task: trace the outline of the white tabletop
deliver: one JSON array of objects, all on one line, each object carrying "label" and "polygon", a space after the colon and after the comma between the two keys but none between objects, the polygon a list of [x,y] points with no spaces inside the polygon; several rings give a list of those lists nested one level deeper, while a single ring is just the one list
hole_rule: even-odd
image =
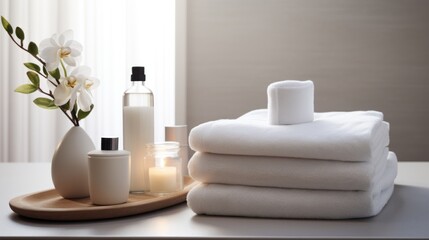
[{"label": "white tabletop", "polygon": [[50,177],[50,165],[46,163],[0,163],[0,238],[8,238],[15,237],[19,238],[42,237],[59,238],[63,237],[76,238],[131,238],[158,239],[181,238],[185,239],[230,238],[242,239],[247,238],[267,239],[292,238],[429,238],[429,163],[417,162],[409,163],[401,162],[393,196],[384,209],[378,216],[372,218],[349,220],[310,220],[268,219],[225,217],[197,216],[187,207],[185,203],[158,211],[135,216],[108,220],[77,222],[52,222],[28,219],[14,214],[8,204],[10,199],[25,194],[53,188]]}]

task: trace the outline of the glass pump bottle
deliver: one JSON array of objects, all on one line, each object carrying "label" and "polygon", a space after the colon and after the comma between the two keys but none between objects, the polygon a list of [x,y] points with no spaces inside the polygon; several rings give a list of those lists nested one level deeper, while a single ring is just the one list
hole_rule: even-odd
[{"label": "glass pump bottle", "polygon": [[145,86],[145,71],[144,67],[132,67],[132,74],[131,76],[132,86],[126,90],[123,96],[123,129],[124,149],[129,151],[131,156],[130,173],[130,192],[144,192],[149,190],[149,180],[147,174],[145,162],[146,149],[144,145],[154,142],[154,97],[152,91]]}]

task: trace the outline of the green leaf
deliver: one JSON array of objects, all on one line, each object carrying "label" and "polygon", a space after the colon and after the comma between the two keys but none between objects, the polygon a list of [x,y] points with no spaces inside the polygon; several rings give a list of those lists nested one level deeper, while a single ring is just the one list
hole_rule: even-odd
[{"label": "green leaf", "polygon": [[75,103],[73,107],[73,109],[70,109],[73,114],[76,114],[78,111],[78,105],[76,100]]},{"label": "green leaf", "polygon": [[28,63],[24,63],[24,64],[28,69],[38,72],[40,72],[41,69],[40,68],[37,64],[29,62]]},{"label": "green leaf", "polygon": [[61,106],[61,108],[68,110],[69,110],[70,106],[70,101],[67,102],[67,103]]},{"label": "green leaf", "polygon": [[30,42],[28,46],[28,49],[29,53],[33,55],[33,56],[37,56],[38,52],[38,47],[34,42]]},{"label": "green leaf", "polygon": [[43,68],[43,73],[47,76],[48,75],[48,71],[46,69],[44,65]]},{"label": "green leaf", "polygon": [[36,98],[33,102],[38,106],[45,109],[56,109],[59,108],[55,105],[53,100],[51,99],[45,98],[39,97],[41,98]]},{"label": "green leaf", "polygon": [[25,35],[23,31],[20,27],[16,27],[15,33],[18,39],[21,39],[19,40],[23,41],[25,37]]},{"label": "green leaf", "polygon": [[54,70],[49,72],[49,74],[57,80],[60,79],[61,75],[60,76],[60,72],[58,68],[57,68]]},{"label": "green leaf", "polygon": [[11,35],[13,34],[13,28],[7,20],[2,16],[1,19],[2,24],[5,30]]},{"label": "green leaf", "polygon": [[28,77],[31,82],[37,87],[39,87],[40,81],[38,74],[34,72],[30,71],[28,71],[27,74]]},{"label": "green leaf", "polygon": [[78,119],[79,121],[87,117],[91,112],[94,107],[93,103],[90,107],[90,111],[86,112],[85,112],[81,110],[78,111]]},{"label": "green leaf", "polygon": [[25,94],[29,94],[34,92],[38,89],[35,85],[31,84],[25,84],[18,86],[15,90],[15,92],[17,92]]}]

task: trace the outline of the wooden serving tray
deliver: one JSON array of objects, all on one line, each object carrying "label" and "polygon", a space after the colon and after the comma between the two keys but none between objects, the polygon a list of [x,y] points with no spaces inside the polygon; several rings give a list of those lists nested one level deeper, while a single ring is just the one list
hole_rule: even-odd
[{"label": "wooden serving tray", "polygon": [[9,202],[10,208],[16,213],[26,217],[45,220],[70,221],[90,220],[114,218],[139,214],[164,208],[186,201],[187,194],[191,188],[198,184],[190,178],[185,178],[185,188],[181,191],[161,196],[153,196],[145,194],[130,194],[127,202],[122,204],[105,206],[92,205],[90,198],[70,199],[64,199],[53,189],[36,193],[20,196],[13,199]]}]

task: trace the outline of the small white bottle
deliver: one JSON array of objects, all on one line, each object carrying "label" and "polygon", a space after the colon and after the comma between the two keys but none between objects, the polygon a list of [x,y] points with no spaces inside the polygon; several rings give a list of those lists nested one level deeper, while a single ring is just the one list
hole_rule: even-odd
[{"label": "small white bottle", "polygon": [[89,185],[90,197],[93,204],[98,205],[113,205],[127,202],[129,194],[130,182],[130,154],[128,151],[118,150],[118,143],[119,141],[117,137],[103,137],[101,141],[101,150],[92,151],[88,153],[89,181]]},{"label": "small white bottle", "polygon": [[130,192],[142,192],[149,191],[149,180],[147,174],[144,158],[146,154],[146,150],[145,145],[154,142],[154,97],[152,91],[144,85],[145,77],[144,67],[132,67],[132,74],[131,76],[132,86],[125,91],[123,98],[123,129],[124,149],[131,152],[131,174],[130,179],[131,181]]}]

